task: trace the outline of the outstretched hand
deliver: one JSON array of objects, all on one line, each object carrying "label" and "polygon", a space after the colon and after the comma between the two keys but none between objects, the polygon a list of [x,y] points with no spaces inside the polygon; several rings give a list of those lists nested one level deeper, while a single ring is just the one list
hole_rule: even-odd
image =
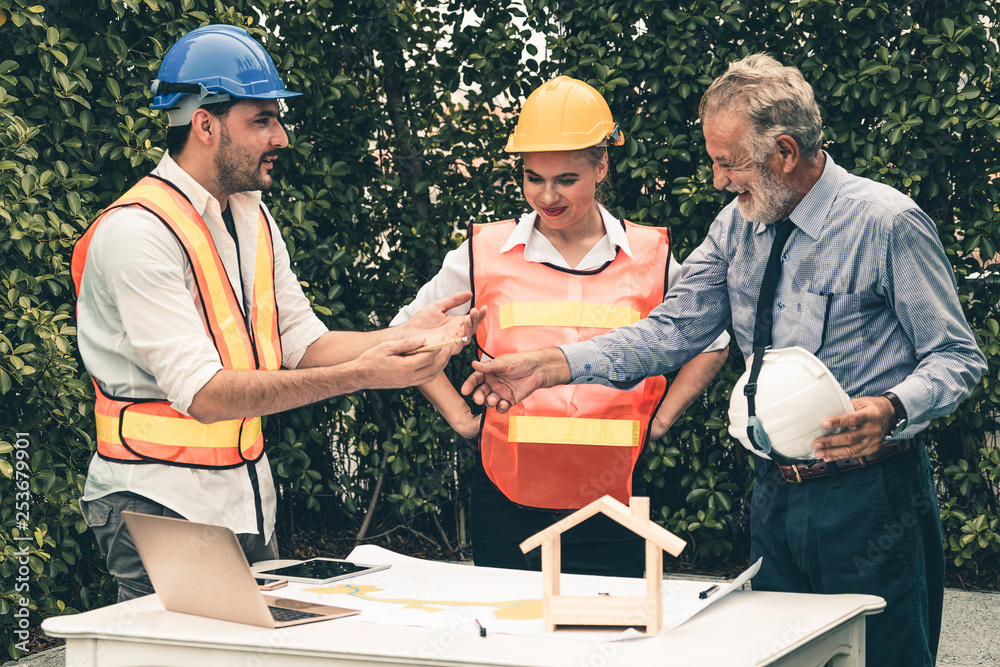
[{"label": "outstretched hand", "polygon": [[859,457],[875,453],[882,447],[884,439],[892,428],[895,412],[891,403],[884,397],[862,397],[851,400],[856,411],[823,420],[822,427],[828,429],[847,428],[844,432],[819,438],[813,444],[816,457],[828,462],[842,459]]},{"label": "outstretched hand", "polygon": [[[473,294],[467,291],[457,293],[439,300],[421,309],[401,327],[407,335],[425,339],[428,343],[460,337],[472,338],[486,312],[486,308],[474,308],[466,315],[448,315],[447,312],[471,300]],[[461,348],[456,348],[453,353]]]},{"label": "outstretched hand", "polygon": [[555,347],[531,352],[503,355],[488,361],[474,361],[472,365],[475,370],[462,385],[461,393],[467,395],[471,394],[474,402],[480,405],[496,408],[498,412],[504,413],[539,388],[565,384],[572,379],[565,356]]}]

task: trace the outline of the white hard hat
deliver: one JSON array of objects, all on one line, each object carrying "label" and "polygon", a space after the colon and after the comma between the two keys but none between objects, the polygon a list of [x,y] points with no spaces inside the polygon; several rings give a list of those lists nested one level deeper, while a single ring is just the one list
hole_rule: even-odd
[{"label": "white hard hat", "polygon": [[[757,382],[755,401],[755,412],[774,451],[787,458],[807,460],[815,458],[812,442],[819,437],[840,432],[845,429],[825,429],[820,425],[823,419],[855,411],[851,401],[829,369],[814,355],[799,346],[781,349],[770,349],[765,352]],[[747,369],[732,390],[729,413],[730,420],[729,433],[740,441],[743,446],[762,457],[769,458],[766,443],[763,451],[755,448],[748,435],[748,402],[744,391],[750,372],[752,356]]]}]

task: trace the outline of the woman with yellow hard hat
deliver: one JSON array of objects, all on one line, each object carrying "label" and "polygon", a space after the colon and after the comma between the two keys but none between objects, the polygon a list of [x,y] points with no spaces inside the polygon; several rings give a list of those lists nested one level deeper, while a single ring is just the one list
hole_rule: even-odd
[{"label": "woman with yellow hard hat", "polygon": [[[610,174],[607,147],[625,142],[604,98],[585,82],[560,75],[534,91],[526,100],[505,150],[520,155],[523,172],[523,193],[531,209],[517,220],[472,225],[467,240],[445,257],[441,270],[391,322],[403,323],[424,304],[460,290],[474,291],[473,305],[488,310],[477,332],[477,346],[484,357],[580,341],[642,318],[664,299],[667,288],[680,278],[680,268],[670,255],[668,231],[615,219],[595,198]],[[519,543],[565,515],[608,493],[625,504],[644,482],[634,469],[647,440],[659,438],[710,382],[725,359],[729,336],[725,333],[708,350],[681,369],[667,392],[665,378],[651,378],[624,390],[579,384],[539,390],[503,415],[491,408],[476,416],[444,374],[420,389],[461,436],[479,440],[479,459],[471,484],[471,525],[473,557],[477,565],[539,570],[539,550],[522,555]],[[562,535],[562,572],[641,577],[644,565],[643,540],[601,514]]]}]

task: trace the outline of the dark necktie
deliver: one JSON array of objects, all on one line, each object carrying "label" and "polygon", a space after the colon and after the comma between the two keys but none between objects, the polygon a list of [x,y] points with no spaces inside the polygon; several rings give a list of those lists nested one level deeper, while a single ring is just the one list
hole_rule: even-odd
[{"label": "dark necktie", "polygon": [[754,331],[753,346],[755,353],[758,349],[770,347],[772,340],[773,306],[777,287],[781,272],[781,253],[793,229],[794,225],[790,219],[786,219],[774,225],[775,234],[762,281],[757,304]]},{"label": "dark necktie", "polygon": [[775,234],[765,270],[758,298],[754,328],[753,351],[753,360],[747,384],[744,389],[748,404],[748,435],[751,442],[757,449],[767,454],[780,463],[788,465],[788,460],[772,450],[766,434],[755,412],[756,381],[759,375],[765,351],[772,343],[773,306],[777,287],[781,272],[781,253],[794,227],[790,218],[774,225]]}]

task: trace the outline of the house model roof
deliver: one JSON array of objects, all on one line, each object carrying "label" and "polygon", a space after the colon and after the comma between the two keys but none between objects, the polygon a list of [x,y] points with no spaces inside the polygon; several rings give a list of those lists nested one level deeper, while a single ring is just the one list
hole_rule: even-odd
[{"label": "house model roof", "polygon": [[645,518],[640,518],[633,515],[629,507],[609,495],[605,495],[522,542],[519,548],[525,553],[539,546],[546,540],[557,536],[598,513],[602,513],[675,557],[686,547],[686,542],[682,539],[648,519],[648,501]]}]

